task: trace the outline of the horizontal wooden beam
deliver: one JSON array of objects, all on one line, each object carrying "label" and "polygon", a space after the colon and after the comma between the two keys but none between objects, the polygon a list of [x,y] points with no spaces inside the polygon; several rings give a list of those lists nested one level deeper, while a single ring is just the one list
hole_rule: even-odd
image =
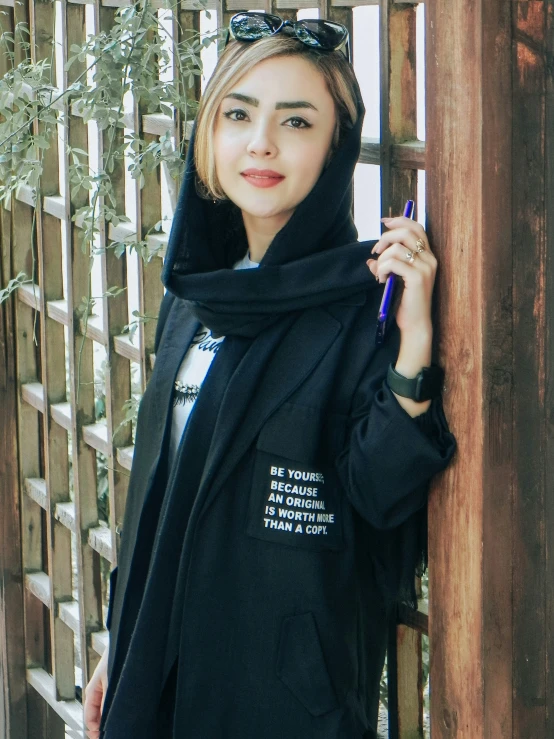
[{"label": "horizontal wooden beam", "polygon": [[106,630],[101,630],[103,631],[92,632],[91,636],[91,640],[92,648],[100,655],[102,655],[109,645],[109,632]]},{"label": "horizontal wooden beam", "polygon": [[111,563],[114,564],[110,529],[106,526],[97,526],[99,527],[90,528],[88,532],[88,542],[92,549],[93,549]]},{"label": "horizontal wooden beam", "polygon": [[130,471],[134,452],[134,446],[128,446],[130,447],[118,448],[117,451],[117,459],[120,465],[124,468]]},{"label": "horizontal wooden beam", "polygon": [[78,601],[65,601],[59,603],[58,608],[60,618],[75,634],[79,634],[80,627],[79,606]]},{"label": "horizontal wooden beam", "polygon": [[30,668],[26,672],[27,681],[55,711],[72,731],[79,732],[73,736],[83,737],[83,707],[81,703],[77,701],[58,701],[55,696],[56,695],[54,678],[41,668]]},{"label": "horizontal wooden beam", "polygon": [[48,500],[46,482],[44,479],[36,478],[26,478],[24,481],[24,489],[27,495],[33,500],[42,508],[46,511],[48,508]]},{"label": "horizontal wooden beam", "polygon": [[50,579],[47,573],[43,572],[25,573],[25,583],[27,590],[40,600],[47,608],[50,608],[51,596],[51,592]]}]

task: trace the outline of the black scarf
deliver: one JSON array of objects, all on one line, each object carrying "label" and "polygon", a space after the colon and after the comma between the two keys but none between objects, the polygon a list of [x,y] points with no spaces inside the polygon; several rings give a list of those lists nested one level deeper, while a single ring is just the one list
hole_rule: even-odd
[{"label": "black scarf", "polygon": [[276,234],[257,270],[231,270],[232,264],[246,253],[248,247],[239,209],[230,201],[208,201],[198,194],[196,169],[193,156],[195,127],[189,144],[185,176],[173,222],[162,279],[169,291],[189,302],[194,313],[215,335],[238,335],[252,337],[284,316],[306,308],[328,304],[376,284],[365,263],[375,242],[357,242],[357,231],[352,218],[353,174],[360,153],[361,133],[365,110],[357,84],[354,91],[358,105],[358,119],[353,128],[347,132],[342,143],[310,193],[297,207],[287,224]]}]

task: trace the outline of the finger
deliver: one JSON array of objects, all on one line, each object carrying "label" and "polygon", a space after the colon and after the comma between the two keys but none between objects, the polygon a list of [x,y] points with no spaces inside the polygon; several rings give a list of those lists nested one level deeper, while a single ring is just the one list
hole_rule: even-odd
[{"label": "finger", "polygon": [[[423,272],[426,276],[431,277],[435,275],[437,268],[437,261],[433,255],[423,252],[419,254],[414,250],[408,248],[403,244],[397,243],[390,246],[377,260],[379,263],[388,258],[396,258],[407,262]],[[413,260],[409,258],[413,254]]]},{"label": "finger", "polygon": [[371,259],[371,258],[366,261],[366,263],[369,269],[373,276],[377,279],[377,260],[375,259]]},{"label": "finger", "polygon": [[390,257],[378,264],[377,275],[379,282],[385,282],[389,275],[393,273],[403,278],[406,287],[411,286],[422,285],[426,277],[421,270],[415,266],[417,259],[412,265],[404,258]]},{"label": "finger", "polygon": [[395,258],[400,260],[404,260],[408,263],[422,269],[426,272],[433,269],[433,265],[428,261],[420,257],[423,256],[418,254],[414,250],[408,249],[404,243],[395,243],[388,248],[377,260],[378,264],[382,264],[388,259]]},{"label": "finger", "polygon": [[104,705],[107,689],[107,680],[102,679],[102,697],[100,709],[100,714],[102,715],[104,707]]},{"label": "finger", "polygon": [[99,739],[100,735],[99,724],[88,724],[85,720],[86,739]]},{"label": "finger", "polygon": [[[408,228],[396,228],[394,230],[384,233],[372,249],[372,253],[381,254],[393,244],[398,242],[403,244],[412,251],[416,251],[419,245],[423,242],[423,251],[419,253],[427,252],[428,254],[432,254],[426,235],[421,236],[412,229]],[[421,240],[418,245],[419,238]]]},{"label": "finger", "polygon": [[100,735],[100,719],[96,720],[92,719],[87,720],[85,716],[84,721],[87,739],[99,739]]},{"label": "finger", "polygon": [[96,739],[100,728],[101,708],[103,693],[100,689],[94,689],[88,691],[84,707],[84,719],[85,727],[91,732],[90,739]]},{"label": "finger", "polygon": [[399,217],[381,219],[386,228],[390,229],[404,227],[415,233],[420,237],[427,239],[427,235],[424,228],[419,222],[404,216],[397,216]]}]

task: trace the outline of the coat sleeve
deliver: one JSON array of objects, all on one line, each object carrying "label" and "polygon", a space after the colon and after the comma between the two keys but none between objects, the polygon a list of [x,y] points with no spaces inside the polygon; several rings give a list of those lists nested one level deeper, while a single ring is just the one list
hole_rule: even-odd
[{"label": "coat sleeve", "polygon": [[[175,299],[174,295],[167,291],[164,296],[160,305],[155,337],[155,352],[157,352],[169,313]],[[113,607],[114,602],[118,568],[116,567],[111,571],[109,579],[110,583],[108,608],[106,620],[106,629],[110,630]]]},{"label": "coat sleeve", "polygon": [[455,451],[456,443],[444,415],[441,398],[434,399],[426,413],[413,418],[403,409],[386,383],[386,374],[389,363],[396,360],[399,337],[392,337],[390,342],[374,354],[355,393],[350,417],[346,444],[336,461],[337,471],[352,504],[364,519],[377,529],[389,529],[400,525],[426,503],[430,478],[447,466]]}]

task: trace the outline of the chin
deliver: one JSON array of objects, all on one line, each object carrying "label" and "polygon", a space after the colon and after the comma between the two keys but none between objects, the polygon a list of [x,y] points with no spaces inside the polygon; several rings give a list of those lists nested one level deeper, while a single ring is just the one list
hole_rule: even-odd
[{"label": "chin", "polygon": [[231,198],[242,211],[252,217],[259,218],[268,218],[280,216],[290,212],[295,206],[288,203],[272,201],[269,198],[264,201],[259,198],[254,199],[250,197],[237,197],[236,199]]},{"label": "chin", "polygon": [[275,206],[254,206],[246,203],[242,206],[239,206],[243,212],[254,218],[268,218],[277,217],[289,212],[292,208]]}]

